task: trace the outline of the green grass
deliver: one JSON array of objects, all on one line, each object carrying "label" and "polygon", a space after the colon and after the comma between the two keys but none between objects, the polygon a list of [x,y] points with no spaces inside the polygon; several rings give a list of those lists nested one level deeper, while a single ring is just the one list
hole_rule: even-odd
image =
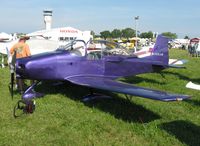
[{"label": "green grass", "polygon": [[0,69],[0,145],[10,146],[14,145],[21,146],[29,145],[34,146],[67,145],[84,145],[88,146],[93,145],[122,145],[126,146],[130,145],[149,146],[159,146],[183,145],[196,146],[200,145],[200,91],[185,88],[186,82],[191,81],[200,84],[200,67],[199,69],[200,58],[193,58],[188,56],[186,51],[173,49],[175,50],[170,50],[170,58],[182,58],[190,60],[186,65],[187,69],[168,69],[162,72],[162,74],[156,73],[145,74],[134,77],[130,77],[122,80],[128,83],[174,93],[188,94],[192,96],[191,100],[178,102],[161,102],[142,98],[134,97],[129,101],[125,100],[125,97],[121,94],[108,93],[116,98],[95,101],[86,103],[82,102],[78,99],[88,93],[87,89],[77,86],[69,84],[60,85],[56,87],[52,86],[48,83],[40,84],[35,90],[45,93],[45,97],[36,100],[36,111],[30,115],[25,115],[15,120],[12,115],[13,108],[17,101],[21,98],[17,92],[12,100],[8,89],[9,77],[9,72],[8,68]]}]

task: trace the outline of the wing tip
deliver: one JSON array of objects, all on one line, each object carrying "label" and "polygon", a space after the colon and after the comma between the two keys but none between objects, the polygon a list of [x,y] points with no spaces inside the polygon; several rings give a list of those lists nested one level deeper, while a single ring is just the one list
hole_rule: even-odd
[{"label": "wing tip", "polygon": [[163,101],[167,101],[165,102],[170,101],[181,101],[186,100],[192,97],[188,95],[177,95],[175,96],[171,96],[168,98],[163,99]]}]

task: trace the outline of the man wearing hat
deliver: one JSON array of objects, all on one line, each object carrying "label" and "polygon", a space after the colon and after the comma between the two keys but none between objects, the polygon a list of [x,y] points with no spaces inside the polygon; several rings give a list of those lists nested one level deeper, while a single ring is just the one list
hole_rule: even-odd
[{"label": "man wearing hat", "polygon": [[19,40],[19,42],[14,45],[10,50],[11,55],[13,55],[16,50],[16,58],[20,58],[30,56],[31,55],[29,47],[26,43],[26,39],[27,40],[30,38],[25,36],[23,38],[22,36]]},{"label": "man wearing hat", "polygon": [[[30,50],[28,44],[26,44],[26,40],[30,39],[29,38],[29,37],[24,36],[20,38],[18,42],[19,43],[14,44],[12,48],[10,50],[11,55],[15,54],[13,53],[16,52],[16,58],[20,58],[27,57],[31,55]],[[20,79],[16,79],[17,84],[18,88],[19,89],[22,94],[24,90],[24,80]]]}]

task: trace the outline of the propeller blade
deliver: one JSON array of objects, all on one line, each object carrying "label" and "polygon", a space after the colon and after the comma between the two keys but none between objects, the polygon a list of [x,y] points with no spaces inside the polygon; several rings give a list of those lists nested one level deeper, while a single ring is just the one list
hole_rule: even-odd
[{"label": "propeller blade", "polygon": [[16,58],[16,51],[14,51],[14,56],[13,54],[11,63],[15,68]]},{"label": "propeller blade", "polygon": [[13,100],[14,85],[14,73],[11,73],[11,96]]},{"label": "propeller blade", "polygon": [[16,56],[16,51],[15,51],[13,56],[12,57],[11,63],[9,64],[10,66],[10,87],[11,85],[10,89],[9,87],[11,95],[11,96],[13,100],[14,87],[14,83],[15,77],[14,72],[15,74],[15,70]]}]

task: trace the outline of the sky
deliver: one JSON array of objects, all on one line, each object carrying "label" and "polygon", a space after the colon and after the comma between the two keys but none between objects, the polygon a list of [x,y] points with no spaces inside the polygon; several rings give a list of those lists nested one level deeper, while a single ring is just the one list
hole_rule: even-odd
[{"label": "sky", "polygon": [[95,34],[99,34],[99,32],[106,30],[112,31],[114,29],[119,29],[130,28],[135,29],[135,17],[139,15],[139,19],[137,22],[137,29],[141,32],[146,32],[150,31],[159,33],[166,32],[170,32],[178,34],[178,38],[183,38],[188,35],[191,38],[196,37],[200,37],[200,0],[69,0],[0,0],[1,3],[0,8],[0,32],[12,33],[16,32],[21,33],[30,33],[35,31],[40,30],[45,28],[43,16],[43,10],[48,9],[53,10],[53,19],[52,28],[61,27],[65,27],[70,26],[83,31],[86,30],[91,30],[95,32]]}]

